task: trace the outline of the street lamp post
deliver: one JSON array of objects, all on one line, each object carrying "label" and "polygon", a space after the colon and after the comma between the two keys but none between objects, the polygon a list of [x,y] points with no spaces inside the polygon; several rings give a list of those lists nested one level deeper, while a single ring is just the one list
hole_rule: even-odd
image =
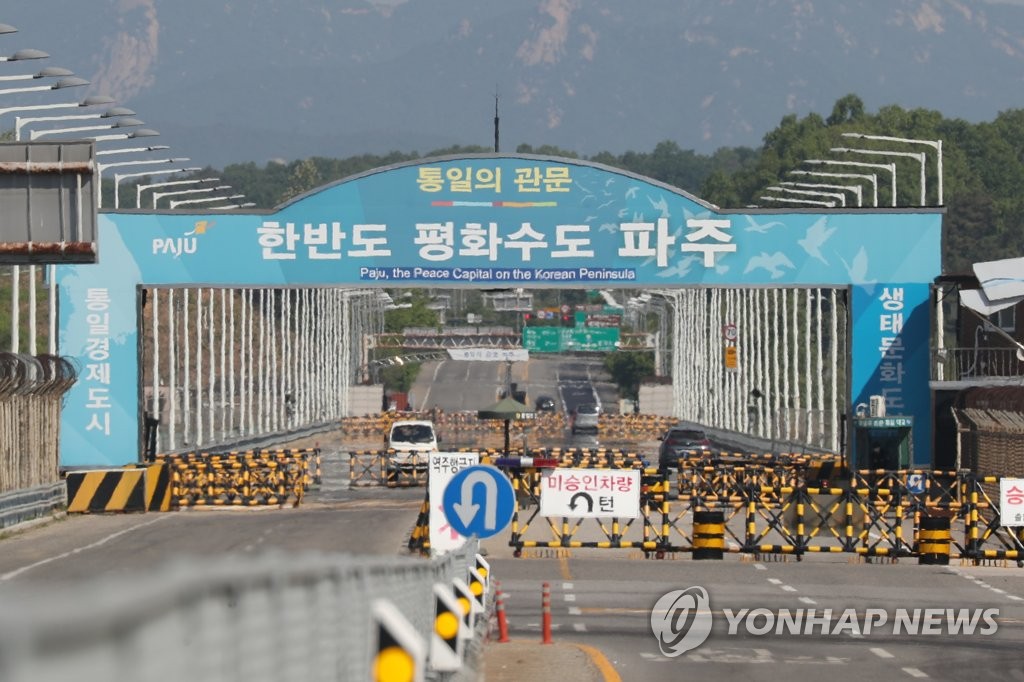
[{"label": "street lamp post", "polygon": [[943,167],[942,140],[933,140],[913,139],[879,135],[870,135],[861,133],[847,132],[841,136],[859,139],[894,142],[912,144],[924,144],[936,150],[937,182],[937,197],[938,205],[943,205]]},{"label": "street lamp post", "polygon": [[0,76],[0,82],[23,80],[31,80],[50,77],[57,77],[74,76],[73,72],[67,69],[56,67],[47,67],[34,74],[21,74],[4,76]]},{"label": "street lamp post", "polygon": [[[119,187],[121,180],[133,177],[138,177],[176,173],[183,172],[195,172],[203,169],[200,167],[184,167],[182,168],[160,169],[154,169],[121,174],[115,173],[114,178],[114,208],[119,210]],[[155,161],[149,163],[161,163]],[[182,159],[183,162],[189,159]]]},{"label": "street lamp post", "polygon": [[873,155],[898,156],[913,158],[919,162],[920,166],[920,198],[919,205],[923,207],[926,203],[926,155],[922,152],[903,152],[883,150],[875,150],[856,148],[835,147],[829,150],[834,153],[849,153]]},{"label": "street lamp post", "polygon": [[0,62],[20,61],[47,58],[51,55],[47,53],[39,50],[31,49],[24,49],[16,52],[12,55],[8,56],[0,56]]},{"label": "street lamp post", "polygon": [[[142,184],[136,186],[136,208],[141,210],[142,202],[142,192],[148,189],[161,187],[189,185],[210,182],[219,182],[220,178],[215,178],[192,179],[188,180],[170,181],[156,183]],[[153,200],[153,208],[156,209],[156,199]]]},{"label": "street lamp post", "polygon": [[891,206],[896,207],[896,163],[882,164],[877,164],[861,162],[829,159],[807,159],[803,163],[814,165],[829,165],[853,167],[861,167],[872,168],[889,171],[891,178]]},{"label": "street lamp post", "polygon": [[64,77],[49,85],[0,89],[0,95],[48,91],[88,85],[88,81],[77,77]]},{"label": "street lamp post", "polygon": [[22,129],[26,125],[31,123],[55,121],[76,120],[105,119],[110,118],[135,116],[135,112],[133,110],[121,107],[114,107],[100,113],[37,117],[15,117],[15,140],[21,140]]},{"label": "street lamp post", "polygon": [[[853,193],[857,201],[857,207],[862,207],[862,187],[858,185],[840,185],[825,183],[806,183],[786,181],[777,183],[784,187],[792,187],[812,190],[817,189],[827,189],[838,190],[841,192],[848,191]],[[842,205],[847,205],[843,200]]]},{"label": "street lamp post", "polygon": [[193,194],[208,193],[216,191],[222,191],[232,189],[230,185],[219,185],[214,187],[187,189],[189,190],[179,190],[170,192],[156,193],[153,194],[153,209],[157,209],[157,204],[160,199],[166,197]]},{"label": "street lamp post", "polygon": [[126,153],[141,153],[162,150],[166,150],[170,148],[168,145],[151,145],[153,146],[114,149],[97,151],[95,156],[101,156]]},{"label": "street lamp post", "polygon": [[812,196],[825,197],[829,199],[834,199],[840,206],[845,207],[846,199],[845,194],[805,190],[794,189],[787,187],[775,185],[767,187],[766,190],[795,194],[805,196]]},{"label": "street lamp post", "polygon": [[797,204],[817,206],[832,208],[836,206],[835,202],[793,198],[769,195],[763,195],[758,198],[763,201],[792,203]]},{"label": "street lamp post", "polygon": [[[127,161],[112,162],[103,164],[97,164],[96,174],[97,182],[102,182],[102,176],[103,172],[110,168],[117,168],[131,166],[182,163],[191,160],[185,156],[180,158],[150,159]],[[117,208],[119,203],[116,194],[116,184],[115,186],[115,208]],[[102,207],[101,201],[97,207]]]},{"label": "street lamp post", "polygon": [[125,117],[120,119],[114,123],[94,126],[82,126],[30,131],[29,141],[34,141],[44,136],[71,133],[117,129],[140,126],[144,123],[138,119]]},{"label": "street lamp post", "polygon": [[34,105],[25,105],[12,107],[0,108],[0,116],[6,114],[27,111],[32,111],[53,110],[83,108],[95,106],[107,105],[115,103],[115,99],[105,96],[92,96],[86,98],[80,102],[70,102]]},{"label": "street lamp post", "polygon": [[816,171],[796,170],[792,170],[788,173],[794,175],[809,176],[831,178],[839,178],[862,179],[867,180],[872,183],[873,197],[873,206],[878,207],[878,181],[877,174],[873,174],[833,173]]},{"label": "street lamp post", "polygon": [[244,198],[245,194],[234,194],[236,195],[217,197],[212,197],[197,199],[190,199],[175,201],[171,201],[169,204],[171,209],[174,209],[180,206],[214,202],[227,200],[231,201]]}]

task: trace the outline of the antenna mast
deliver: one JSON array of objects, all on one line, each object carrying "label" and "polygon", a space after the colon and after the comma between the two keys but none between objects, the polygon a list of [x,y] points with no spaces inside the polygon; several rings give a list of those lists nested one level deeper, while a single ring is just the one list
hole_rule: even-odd
[{"label": "antenna mast", "polygon": [[495,102],[494,131],[494,153],[500,153],[499,140],[499,115],[498,111],[499,99],[497,88],[496,87]]}]

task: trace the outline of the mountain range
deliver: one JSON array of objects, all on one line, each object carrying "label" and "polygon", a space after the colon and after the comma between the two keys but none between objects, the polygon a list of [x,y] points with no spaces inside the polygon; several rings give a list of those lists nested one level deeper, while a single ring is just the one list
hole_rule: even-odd
[{"label": "mountain range", "polygon": [[[217,168],[233,163],[399,151],[424,153],[453,145],[494,146],[495,106],[500,114],[500,150],[513,151],[518,144],[549,145],[583,154],[649,150],[664,139],[705,154],[726,146],[755,146],[786,114],[829,113],[836,99],[856,93],[871,111],[887,105],[938,110],[945,116],[979,122],[1021,105],[1024,80],[1024,4],[1019,0],[639,0],[628,3],[606,0],[26,0],[0,10],[0,21],[19,30],[0,36],[0,55],[31,47],[50,53],[48,60],[0,63],[0,77],[48,65],[65,67],[91,82],[80,94],[107,94],[131,109],[178,154]],[[42,102],[68,96],[48,93],[0,97],[0,107],[12,100]],[[11,129],[14,120],[4,117],[0,129]]]}]

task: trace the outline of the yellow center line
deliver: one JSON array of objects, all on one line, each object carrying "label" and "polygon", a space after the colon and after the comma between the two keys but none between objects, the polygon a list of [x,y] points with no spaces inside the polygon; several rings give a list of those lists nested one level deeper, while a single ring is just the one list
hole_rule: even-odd
[{"label": "yellow center line", "polygon": [[559,564],[562,577],[566,581],[571,581],[572,577],[568,562],[568,558],[564,556],[559,556]]},{"label": "yellow center line", "polygon": [[599,650],[591,646],[583,644],[576,644],[577,647],[588,655],[592,663],[597,667],[605,682],[621,682],[621,678],[615,669],[604,654]]}]

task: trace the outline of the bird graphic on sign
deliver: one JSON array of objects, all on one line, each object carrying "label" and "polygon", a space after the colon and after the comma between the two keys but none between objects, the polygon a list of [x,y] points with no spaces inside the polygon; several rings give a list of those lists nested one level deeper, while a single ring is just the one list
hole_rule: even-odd
[{"label": "bird graphic on sign", "polygon": [[200,220],[195,222],[193,230],[184,234],[184,236],[199,235],[204,234],[207,230],[212,228],[215,224],[215,221]]},{"label": "bird graphic on sign", "polygon": [[783,225],[782,221],[773,221],[766,223],[757,223],[753,217],[749,215],[745,217],[749,225],[744,230],[748,232],[757,232],[763,234],[775,226]]},{"label": "bird graphic on sign", "polygon": [[793,264],[783,252],[776,252],[772,254],[763,252],[749,260],[743,274],[749,273],[757,269],[764,269],[769,272],[772,279],[777,279],[781,277],[785,274],[784,267],[795,268]]},{"label": "bird graphic on sign", "polygon": [[808,255],[828,265],[828,262],[821,253],[820,249],[828,240],[836,230],[836,228],[827,228],[827,217],[822,217],[810,226],[807,230],[805,238],[798,240],[798,244],[805,250]]}]

